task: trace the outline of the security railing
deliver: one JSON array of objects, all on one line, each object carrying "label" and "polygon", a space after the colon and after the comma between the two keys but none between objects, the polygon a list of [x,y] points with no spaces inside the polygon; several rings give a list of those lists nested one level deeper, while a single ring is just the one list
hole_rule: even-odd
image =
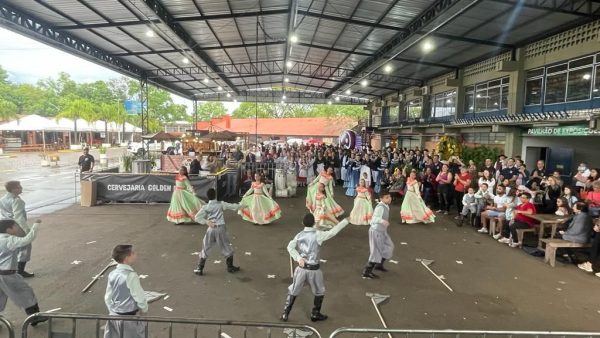
[{"label": "security railing", "polygon": [[13,327],[11,323],[5,318],[1,316],[0,317],[0,325],[4,327],[5,328],[0,329],[0,332],[4,332],[6,328],[6,330],[7,334],[4,334],[0,335],[2,337],[14,338],[15,336],[14,328]]},{"label": "security railing", "polygon": [[[108,321],[139,322],[145,324],[143,329],[145,338],[156,336],[173,338],[200,337],[230,338],[235,337],[265,337],[269,338],[273,337],[300,338],[306,337],[321,338],[320,334],[315,328],[305,325],[259,322],[246,322],[238,321],[177,318],[169,318],[138,316],[116,316],[92,314],[57,313],[37,313],[27,318],[23,323],[21,337],[29,338],[29,328],[33,322],[40,317],[48,319],[46,326],[47,337],[90,338],[94,337],[99,338],[104,336],[102,322]],[[121,331],[120,338],[130,338]],[[36,330],[36,337],[39,336],[39,326]]]},{"label": "security railing", "polygon": [[378,329],[356,328],[340,328],[331,333],[329,338],[342,337],[351,337],[356,338],[363,337],[367,337],[371,338],[375,337],[388,338],[396,337],[413,338],[439,338],[446,337],[461,338],[492,337],[497,338],[506,337],[508,338],[521,337],[584,337],[595,338],[600,337],[600,332],[572,332],[550,331],[496,331],[474,330],[416,330],[394,329]]}]

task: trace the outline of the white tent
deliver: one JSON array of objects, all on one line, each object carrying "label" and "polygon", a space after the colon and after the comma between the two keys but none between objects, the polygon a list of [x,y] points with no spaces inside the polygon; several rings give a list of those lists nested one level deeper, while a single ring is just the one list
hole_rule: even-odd
[{"label": "white tent", "polygon": [[0,131],[40,131],[57,130],[53,128],[58,127],[57,123],[53,120],[35,114],[33,115],[28,115],[16,120],[11,121],[0,125]]}]

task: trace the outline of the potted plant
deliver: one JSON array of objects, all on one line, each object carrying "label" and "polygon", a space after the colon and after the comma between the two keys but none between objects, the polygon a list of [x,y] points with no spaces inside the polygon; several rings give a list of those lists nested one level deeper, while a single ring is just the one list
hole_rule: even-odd
[{"label": "potted plant", "polygon": [[99,148],[100,158],[100,163],[101,167],[107,167],[108,165],[107,152],[107,148],[105,147],[101,147]]},{"label": "potted plant", "polygon": [[134,156],[124,153],[120,158],[119,164],[120,164],[119,168],[119,172],[123,173],[130,172],[131,172],[132,168],[132,165]]}]

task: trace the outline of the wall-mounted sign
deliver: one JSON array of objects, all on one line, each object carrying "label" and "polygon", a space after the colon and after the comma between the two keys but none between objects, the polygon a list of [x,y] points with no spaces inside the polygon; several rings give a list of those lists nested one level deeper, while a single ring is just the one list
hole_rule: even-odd
[{"label": "wall-mounted sign", "polygon": [[600,130],[592,129],[585,125],[576,125],[572,126],[545,127],[528,128],[526,135],[529,136],[587,136],[600,135]]}]

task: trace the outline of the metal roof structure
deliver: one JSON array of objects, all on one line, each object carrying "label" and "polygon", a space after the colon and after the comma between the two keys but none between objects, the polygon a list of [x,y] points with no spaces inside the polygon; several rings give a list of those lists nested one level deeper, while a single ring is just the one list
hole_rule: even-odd
[{"label": "metal roof structure", "polygon": [[361,104],[411,86],[421,86],[426,80],[482,59],[498,54],[599,18],[600,3],[590,0],[140,0],[0,0],[0,26],[7,28],[135,78],[139,78],[192,100],[279,102],[282,98],[291,103],[342,103]]}]

